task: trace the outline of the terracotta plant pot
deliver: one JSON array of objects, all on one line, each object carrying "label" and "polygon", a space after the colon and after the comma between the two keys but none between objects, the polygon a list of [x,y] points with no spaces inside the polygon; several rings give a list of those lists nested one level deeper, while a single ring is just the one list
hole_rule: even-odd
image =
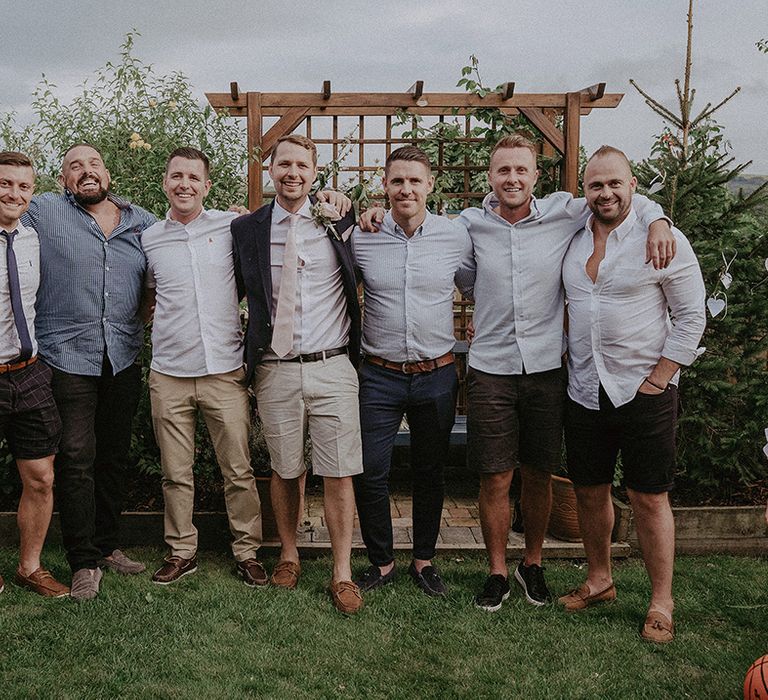
[{"label": "terracotta plant pot", "polygon": [[572,482],[568,478],[552,475],[552,507],[548,529],[548,533],[554,538],[565,541],[573,542],[582,541],[577,517],[576,498]]}]

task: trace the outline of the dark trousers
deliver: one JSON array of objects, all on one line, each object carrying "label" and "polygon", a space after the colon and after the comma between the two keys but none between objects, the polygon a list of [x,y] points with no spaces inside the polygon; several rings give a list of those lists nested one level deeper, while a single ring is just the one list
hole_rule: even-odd
[{"label": "dark trousers", "polygon": [[390,512],[388,480],[394,443],[403,415],[407,416],[410,432],[412,479],[413,557],[429,561],[433,556],[440,527],[444,495],[443,471],[448,451],[450,435],[454,422],[457,391],[457,379],[454,365],[449,365],[427,373],[407,375],[363,362],[360,372],[360,407],[364,473],[354,477],[355,495],[362,533],[371,563],[382,567],[394,560],[392,522]]},{"label": "dark trousers", "polygon": [[106,358],[101,376],[76,375],[53,369],[52,389],[63,425],[61,441],[55,464],[56,492],[64,547],[72,570],[96,567],[98,559],[118,548],[119,522],[125,488],[127,463],[131,439],[132,421],[138,405],[141,389],[141,371],[139,365],[133,365],[114,375]]}]

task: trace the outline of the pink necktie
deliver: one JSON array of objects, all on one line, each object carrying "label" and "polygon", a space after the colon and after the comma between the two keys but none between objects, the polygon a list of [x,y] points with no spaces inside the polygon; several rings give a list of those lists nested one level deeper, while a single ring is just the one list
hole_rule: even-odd
[{"label": "pink necktie", "polygon": [[272,347],[278,357],[285,357],[293,348],[295,302],[296,298],[297,262],[296,230],[299,216],[293,213],[290,217],[290,223],[285,245],[275,321],[273,330]]}]

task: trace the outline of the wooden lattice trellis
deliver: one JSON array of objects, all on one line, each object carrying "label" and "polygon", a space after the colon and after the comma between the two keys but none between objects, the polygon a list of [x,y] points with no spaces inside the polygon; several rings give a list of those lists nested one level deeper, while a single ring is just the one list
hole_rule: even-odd
[{"label": "wooden lattice trellis", "polygon": [[[214,109],[238,117],[247,117],[248,152],[252,154],[248,172],[248,200],[250,210],[259,207],[264,201],[265,166],[278,139],[304,126],[304,133],[318,144],[321,164],[338,157],[342,148],[350,148],[350,158],[341,167],[341,177],[366,178],[379,169],[389,152],[403,143],[418,143],[418,139],[404,138],[397,128],[400,114],[417,115],[437,121],[458,117],[464,120],[464,141],[471,141],[472,112],[479,108],[496,108],[506,115],[523,115],[545,138],[542,148],[544,155],[562,154],[561,187],[573,193],[577,192],[580,118],[595,108],[616,108],[624,95],[620,93],[606,94],[604,82],[577,92],[537,94],[514,94],[514,83],[506,83],[500,91],[483,96],[464,93],[423,93],[423,81],[417,81],[406,93],[332,93],[330,81],[325,81],[321,93],[282,93],[240,92],[237,83],[231,83],[229,93],[206,93],[207,98]],[[485,170],[486,164],[473,162],[468,158],[460,165],[444,163],[441,146],[435,165],[436,173],[459,171],[463,173],[463,190],[449,193],[468,205],[470,197],[482,196],[483,192],[473,192],[470,185],[473,174]],[[332,185],[338,186],[340,176],[336,176]],[[562,130],[556,125],[561,118]]]}]

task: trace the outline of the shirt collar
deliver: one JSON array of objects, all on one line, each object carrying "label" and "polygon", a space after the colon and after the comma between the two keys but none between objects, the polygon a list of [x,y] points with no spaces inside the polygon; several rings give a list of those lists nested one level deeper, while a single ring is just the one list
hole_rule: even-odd
[{"label": "shirt collar", "polygon": [[[426,215],[424,220],[420,226],[414,231],[412,238],[416,236],[429,234],[436,215],[426,210]],[[386,213],[384,221],[384,229],[391,232],[394,232],[403,237],[408,238],[402,228],[397,224],[392,216],[390,209]]]},{"label": "shirt collar", "polygon": [[[122,210],[129,210],[131,207],[131,203],[115,194],[109,191],[106,198]],[[74,206],[83,208],[76,200],[71,190],[65,189],[64,194],[68,201]]]},{"label": "shirt collar", "polygon": [[202,208],[200,214],[192,220],[186,224],[182,224],[182,223],[176,220],[171,218],[171,210],[169,209],[166,213],[165,219],[166,223],[184,226],[191,224],[199,220],[203,220],[209,216],[209,210]]},{"label": "shirt collar", "polygon": [[[490,214],[502,219],[498,213],[493,210],[499,205],[498,199],[493,191],[490,191],[485,197],[483,201],[483,208],[486,213]],[[541,212],[535,196],[532,195],[530,208],[531,210],[529,216],[522,220],[529,219],[527,218],[537,219],[541,216]]]},{"label": "shirt collar", "polygon": [[[625,220],[608,234],[615,233],[618,240],[621,241],[626,237],[633,228],[638,219],[633,206],[632,206]],[[593,214],[587,222],[586,229],[591,233],[593,233],[592,225],[593,221]]]},{"label": "shirt collar", "polygon": [[[283,223],[292,213],[283,208],[275,198],[273,211],[272,214],[272,223]],[[309,197],[307,197],[304,203],[297,213],[300,216],[307,219],[312,219],[311,208],[311,203]]]}]

